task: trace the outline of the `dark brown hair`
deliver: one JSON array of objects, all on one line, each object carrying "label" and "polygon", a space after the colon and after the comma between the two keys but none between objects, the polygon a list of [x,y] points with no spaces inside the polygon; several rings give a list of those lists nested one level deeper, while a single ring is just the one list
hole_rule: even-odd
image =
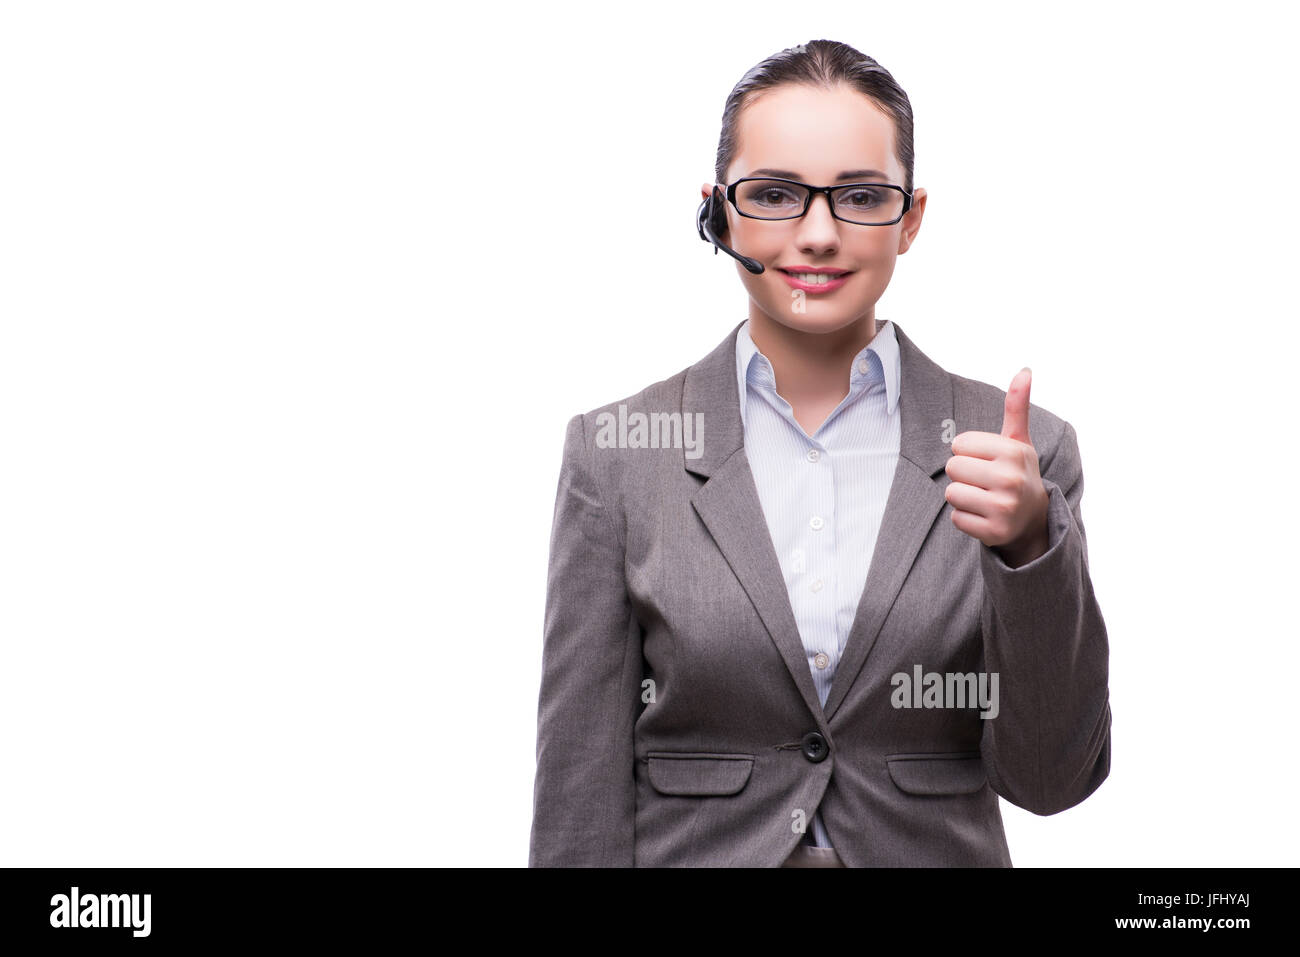
[{"label": "dark brown hair", "polygon": [[896,132],[895,143],[896,156],[904,171],[904,189],[912,191],[914,166],[913,117],[909,98],[890,73],[875,60],[844,43],[827,40],[815,40],[782,51],[769,57],[750,69],[731,91],[725,105],[715,167],[715,182],[726,185],[725,176],[737,149],[738,121],[742,109],[762,92],[784,84],[801,84],[828,89],[840,84],[846,84],[866,95],[893,118]]}]

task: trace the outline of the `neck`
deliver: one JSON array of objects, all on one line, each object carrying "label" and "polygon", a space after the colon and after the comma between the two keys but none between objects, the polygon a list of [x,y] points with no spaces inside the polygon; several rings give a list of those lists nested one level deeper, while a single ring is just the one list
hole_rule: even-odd
[{"label": "neck", "polygon": [[755,344],[772,364],[778,393],[794,406],[801,400],[816,401],[830,396],[840,398],[848,393],[852,362],[855,356],[875,338],[878,328],[873,309],[847,326],[825,333],[800,331],[777,322],[753,307],[750,313],[750,334]]}]

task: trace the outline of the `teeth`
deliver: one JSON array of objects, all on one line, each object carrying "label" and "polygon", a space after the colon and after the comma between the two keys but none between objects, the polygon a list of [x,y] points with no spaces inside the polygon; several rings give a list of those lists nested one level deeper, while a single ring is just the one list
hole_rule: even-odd
[{"label": "teeth", "polygon": [[808,273],[789,273],[795,278],[803,282],[811,284],[824,284],[835,278],[840,278],[837,276],[833,276],[828,274]]}]

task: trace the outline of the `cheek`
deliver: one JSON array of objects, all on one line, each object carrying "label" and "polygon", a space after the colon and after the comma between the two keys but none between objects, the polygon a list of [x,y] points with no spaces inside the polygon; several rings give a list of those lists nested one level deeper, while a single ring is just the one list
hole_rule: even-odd
[{"label": "cheek", "polygon": [[780,257],[788,240],[778,229],[762,229],[764,224],[741,217],[735,217],[732,222],[731,231],[733,241],[729,244],[748,255],[767,261]]},{"label": "cheek", "polygon": [[866,232],[854,236],[846,242],[844,250],[846,257],[865,266],[875,266],[892,263],[897,255],[899,234],[895,228],[879,228],[863,227]]}]

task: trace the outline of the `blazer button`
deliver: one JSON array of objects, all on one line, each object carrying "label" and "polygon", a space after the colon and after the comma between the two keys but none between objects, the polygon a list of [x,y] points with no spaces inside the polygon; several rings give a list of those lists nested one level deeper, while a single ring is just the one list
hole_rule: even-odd
[{"label": "blazer button", "polygon": [[801,740],[803,756],[812,763],[818,763],[824,760],[830,751],[825,738],[820,733],[814,731],[804,735]]}]

